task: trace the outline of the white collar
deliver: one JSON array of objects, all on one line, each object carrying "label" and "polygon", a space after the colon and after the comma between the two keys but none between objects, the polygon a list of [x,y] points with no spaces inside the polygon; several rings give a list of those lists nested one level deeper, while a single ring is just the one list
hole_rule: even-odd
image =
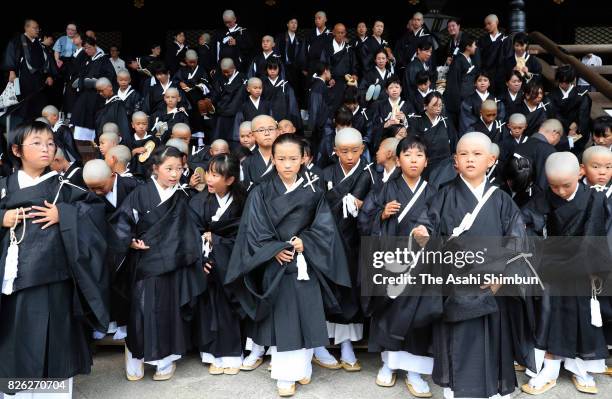
[{"label": "white collar", "polygon": [[375,66],[375,68],[380,76],[382,78],[380,79],[385,79],[387,71],[386,68],[380,69],[377,67],[379,66]]},{"label": "white collar", "polygon": [[570,85],[566,92],[565,91],[559,87],[560,90],[562,94],[562,99],[566,99],[570,96],[569,95],[574,88],[575,87],[574,85]]},{"label": "white collar", "polygon": [[293,42],[293,41],[295,37],[295,33],[288,31],[287,34],[288,32],[288,37],[289,37],[291,42]]},{"label": "white collar", "polygon": [[298,176],[296,174],[296,180],[290,185],[288,185],[281,179],[287,191],[284,193],[287,194],[293,191],[299,187],[303,181],[303,179],[301,176],[298,180]]},{"label": "white collar", "polygon": [[171,198],[178,188],[178,184],[174,186],[166,188],[167,189],[162,188],[158,183],[155,177],[151,177],[154,183],[161,200],[160,205],[166,201]]},{"label": "white collar", "polygon": [[47,173],[43,175],[33,178],[26,173],[22,170],[19,170],[17,174],[18,182],[20,189],[22,189],[34,186],[52,177],[57,175],[57,172],[53,171]]},{"label": "white collar", "polygon": [[276,86],[277,81],[279,80],[279,76],[277,76],[273,81],[269,76],[268,79],[273,86]]},{"label": "white collar", "polygon": [[375,39],[379,44],[382,44],[383,39],[381,38],[383,37],[378,38],[374,35],[370,36]]},{"label": "white collar", "polygon": [[262,52],[264,59],[266,59],[267,60],[269,56],[271,56],[274,52],[275,51],[271,51],[267,54],[264,52]]},{"label": "white collar", "polygon": [[100,48],[98,46],[96,53],[92,58],[91,56],[91,61],[94,61],[98,59],[104,55],[104,51]]},{"label": "white collar", "polygon": [[497,38],[502,35],[502,33],[498,31],[496,35],[494,36],[490,34],[489,35],[490,38],[492,42],[496,41]]},{"label": "white collar", "polygon": [[429,118],[428,114],[427,117],[430,121],[432,125],[432,127],[435,127],[442,119],[441,115],[437,115],[435,119],[433,121]]},{"label": "white collar", "polygon": [[342,180],[346,179],[347,178],[353,174],[356,171],[360,164],[361,160],[360,158],[358,161],[352,169],[347,173],[344,172],[344,169],[341,164],[339,164],[340,168],[344,175],[344,177]]},{"label": "white collar", "polygon": [[325,83],[326,84],[328,83],[321,77],[315,74],[314,73],[313,78],[319,79]]},{"label": "white collar", "polygon": [[105,101],[105,105],[106,105],[116,100],[121,100],[121,98],[117,95],[113,95],[113,96]]},{"label": "white collar", "polygon": [[485,122],[482,117],[483,116],[480,116],[480,120],[481,120],[488,131],[491,132],[494,124],[496,122],[494,121],[496,120],[492,121],[488,126]]},{"label": "white collar", "polygon": [[579,188],[580,184],[578,184],[577,183],[576,188],[572,195],[565,201],[570,202],[575,198],[575,197]]},{"label": "white collar", "polygon": [[383,182],[387,182],[390,176],[392,175],[396,168],[396,166],[394,166],[389,172],[385,171],[387,170],[383,168],[383,175],[382,180]]},{"label": "white collar", "polygon": [[238,74],[239,73],[237,69],[236,69],[232,75],[228,80],[227,85],[230,85],[234,79],[235,79]]},{"label": "white collar", "polygon": [[112,191],[111,191],[105,195],[106,198],[116,209],[117,205],[117,187],[118,177],[116,174],[114,177],[114,181]]},{"label": "white collar", "polygon": [[77,48],[73,54],[73,57],[76,57],[83,49],[83,47],[78,47],[80,48]]},{"label": "white collar", "polygon": [[162,85],[161,80],[159,83],[162,88],[162,94],[164,94],[171,85],[172,84],[172,80],[169,78],[165,86],[163,83]]},{"label": "white collar", "polygon": [[513,102],[514,101],[515,101],[517,96],[518,96],[519,91],[515,94],[513,94],[508,88],[508,91],[509,95]]},{"label": "white collar", "polygon": [[524,55],[520,57],[518,55],[517,57],[516,51],[514,54],[515,60],[522,59],[520,58],[524,59],[525,63],[529,58],[530,56],[526,51]]},{"label": "white collar", "polygon": [[267,166],[270,162],[271,158],[271,156],[267,161],[264,157],[259,148],[257,148],[257,151],[262,159]]},{"label": "white collar", "polygon": [[234,27],[230,28],[228,28],[228,31],[233,33],[234,32],[239,29],[239,27],[237,23]]},{"label": "white collar", "polygon": [[423,98],[433,91],[431,88],[427,88],[429,89],[425,92],[423,92],[419,89],[416,90],[421,94],[421,95]]},{"label": "white collar", "polygon": [[216,192],[215,195],[216,199],[220,208],[224,207],[230,199],[231,197],[229,190],[223,197],[220,197]]},{"label": "white collar", "polygon": [[480,184],[475,188],[472,187],[471,184],[466,181],[464,177],[460,174],[461,179],[462,179],[465,184],[476,198],[479,202],[482,197],[483,197],[486,183],[486,175],[483,179],[483,182]]},{"label": "white collar", "polygon": [[147,132],[144,137],[140,138],[135,132],[134,135],[134,139],[135,141],[144,140],[150,137],[152,137],[153,136],[147,133],[149,132]]},{"label": "white collar", "polygon": [[341,51],[345,48],[346,42],[343,42],[339,44],[337,42],[334,38],[332,41],[334,51],[334,55],[335,54]]},{"label": "white collar", "polygon": [[[249,149],[250,151],[254,151],[257,147],[257,145],[256,144],[252,145]],[[263,156],[262,157],[263,159]]]},{"label": "white collar", "polygon": [[524,100],[524,103],[527,108],[528,108],[529,112],[533,112],[539,108],[539,106],[541,103],[532,108],[527,102],[528,101]]},{"label": "white collar", "polygon": [[325,26],[322,31],[318,31],[320,30],[316,27],[315,28],[316,36],[320,36],[320,35],[325,33],[327,30],[327,29]]},{"label": "white collar", "polygon": [[396,102],[394,102],[389,96],[388,100],[392,108],[396,106],[400,109],[403,104],[403,103],[400,96]]},{"label": "white collar", "polygon": [[487,90],[485,93],[481,93],[477,90],[475,90],[475,91],[481,99],[483,101],[484,101],[488,98],[489,94],[489,93]]},{"label": "white collar", "polygon": [[353,112],[352,111],[353,116],[357,114],[360,110],[360,106],[358,105]]},{"label": "white collar", "polygon": [[199,64],[197,65],[196,66],[192,72],[188,72],[188,79],[192,79],[195,75],[197,72],[199,68]]},{"label": "white collar", "polygon": [[261,97],[260,97],[255,100],[250,96],[249,95],[249,99],[253,105],[254,105],[256,109],[259,109],[259,105],[260,103]]},{"label": "white collar", "polygon": [[122,100],[125,101],[129,95],[131,95],[134,91],[131,86],[130,84],[126,89],[127,90],[123,91],[119,88],[117,92],[117,96]]},{"label": "white collar", "polygon": [[469,56],[465,55],[466,54],[462,52],[461,54],[464,56],[470,65],[472,64],[471,58]]}]

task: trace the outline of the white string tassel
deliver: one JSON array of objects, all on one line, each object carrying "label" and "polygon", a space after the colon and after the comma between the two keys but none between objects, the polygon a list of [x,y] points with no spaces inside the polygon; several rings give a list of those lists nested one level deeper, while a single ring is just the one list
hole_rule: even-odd
[{"label": "white string tassel", "polygon": [[18,259],[19,249],[18,245],[22,242],[25,236],[26,220],[23,218],[23,226],[21,239],[17,240],[15,230],[18,224],[20,212],[25,218],[25,210],[22,208],[17,209],[17,213],[14,225],[10,230],[10,243],[7,254],[5,265],[5,271],[2,283],[2,294],[8,295],[12,294],[13,290],[14,280],[16,279],[18,271]]},{"label": "white string tassel", "polygon": [[[298,271],[297,280],[310,280],[309,276],[307,272],[307,263],[305,258],[302,252],[297,252],[296,263]],[[293,236],[289,242],[290,243],[292,243],[299,237]]]},{"label": "white string tassel", "polygon": [[590,301],[591,320],[591,324],[596,327],[602,327],[603,325],[601,313],[600,306],[597,295],[601,293],[602,289],[602,282],[600,278],[596,277],[591,279],[592,293],[592,297]]},{"label": "white string tassel", "polygon": [[349,194],[345,195],[342,200],[343,202],[343,218],[347,218],[349,214],[353,216],[353,217],[357,217],[358,213],[358,209],[356,203],[356,199],[353,195],[349,193]]}]

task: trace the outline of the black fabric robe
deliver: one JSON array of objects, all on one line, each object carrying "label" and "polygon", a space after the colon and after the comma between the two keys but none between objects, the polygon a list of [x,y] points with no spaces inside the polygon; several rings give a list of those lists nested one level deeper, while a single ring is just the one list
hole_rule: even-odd
[{"label": "black fabric robe", "polygon": [[185,123],[189,126],[189,116],[184,110],[180,109],[174,109],[173,112],[167,112],[167,108],[165,107],[150,115],[149,120],[149,127],[152,134],[157,135],[157,130],[153,128],[159,123],[163,122],[167,123],[168,127],[165,131],[159,138],[161,143],[165,143],[170,139],[172,131],[173,126],[179,123]]},{"label": "black fabric robe", "polygon": [[[536,337],[538,348],[557,356],[587,360],[604,359],[609,357],[603,328],[594,327],[591,323],[590,296],[567,296],[569,285],[583,288],[582,292],[588,292],[591,284],[590,274],[610,273],[610,264],[605,265],[600,262],[584,262],[590,256],[594,259],[602,259],[605,250],[606,259],[610,256],[608,248],[595,248],[587,241],[581,241],[578,237],[607,235],[605,223],[609,218],[605,195],[580,183],[575,197],[570,201],[560,198],[548,188],[534,197],[523,209],[524,219],[530,232],[538,235],[555,236],[556,242],[550,247],[545,244],[536,250],[536,255],[540,262],[539,269],[544,281],[563,279],[563,289],[557,284],[552,284],[542,297],[539,304],[538,328]],[[596,251],[602,255],[595,255]]]},{"label": "black fabric robe", "polygon": [[[197,103],[200,100],[211,96],[212,86],[208,79],[208,75],[205,68],[199,65],[198,65],[192,70],[186,66],[180,68],[174,76],[172,81],[176,81],[180,86],[181,82],[186,84],[191,90],[181,92],[185,96],[184,100],[188,101],[191,109],[198,109]],[[209,90],[207,94],[203,94],[205,90]]]},{"label": "black fabric robe", "polygon": [[[371,316],[368,345],[368,351],[373,352],[405,350],[415,355],[426,356],[431,356],[431,321],[435,318],[440,316],[442,309],[441,302],[436,296],[418,296],[413,293],[409,295],[401,295],[394,299],[387,297],[372,297],[365,301],[365,309],[366,315]],[[423,191],[400,223],[398,219],[406,206],[425,182],[422,178],[413,193],[406,183],[399,168],[397,168],[378,192],[373,191],[368,195],[359,218],[361,225],[368,225],[362,231],[367,230],[367,235],[396,237],[408,236],[411,230],[415,227],[414,220],[427,209],[427,205],[438,191],[430,185],[426,185]],[[402,206],[396,214],[383,221],[381,216],[386,204],[394,200],[399,202]]]},{"label": "black fabric robe", "polygon": [[175,40],[167,46],[165,54],[165,65],[170,71],[171,75],[177,72],[181,66],[184,61],[185,55],[189,48],[185,43],[181,48]]},{"label": "black fabric robe", "polygon": [[279,66],[279,77],[285,78],[283,59],[281,54],[277,53],[273,50],[271,54],[266,58],[263,52],[258,53],[253,59],[249,68],[248,74],[247,74],[249,78],[254,77],[259,77],[262,81],[267,78],[267,68],[266,68],[268,60],[275,60]]},{"label": "black fabric robe", "polygon": [[534,172],[534,182],[538,185],[540,189],[545,190],[548,186],[545,171],[545,164],[547,157],[556,151],[555,147],[550,144],[543,135],[539,133],[535,133],[525,142],[516,146],[514,152],[519,155],[528,158],[531,162]]},{"label": "black fabric robe", "polygon": [[507,121],[511,115],[517,112],[519,107],[523,102],[523,94],[520,90],[517,94],[513,100],[510,94],[509,90],[507,88],[502,91],[498,97],[499,100],[504,104],[506,120]]},{"label": "black fabric robe", "polygon": [[317,34],[317,28],[315,27],[308,31],[307,31],[304,37],[305,45],[305,58],[307,71],[309,72],[309,76],[313,75],[316,64],[321,61],[321,56],[324,50],[325,45],[332,39],[329,29],[325,28],[322,34]]},{"label": "black fabric robe", "polygon": [[[134,189],[111,218],[112,233],[111,244],[116,269],[128,268],[126,273],[132,278],[126,296],[130,302],[126,345],[135,358],[142,358],[146,361],[159,360],[172,354],[183,355],[191,348],[190,320],[197,297],[204,292],[206,284],[202,267],[200,235],[190,210],[188,195],[179,188],[169,199],[162,203],[153,180],[150,180]],[[128,248],[133,238],[143,240],[150,248],[146,250],[136,250]]]},{"label": "black fabric robe", "polygon": [[537,132],[540,126],[546,119],[553,118],[553,108],[550,102],[545,96],[541,103],[537,106],[535,110],[531,111],[524,101],[517,105],[514,112],[517,112],[522,114],[526,117],[527,121],[527,127],[524,133],[528,137]]},{"label": "black fabric robe", "polygon": [[[213,42],[215,48],[212,50],[215,52],[217,64],[224,58],[231,58],[240,72],[246,73],[251,61],[251,52],[253,48],[253,44],[251,36],[247,28],[239,27],[237,24],[233,32],[226,28],[223,31],[219,30],[214,36]],[[236,45],[232,46],[229,45],[225,39],[232,37],[236,40]]]},{"label": "black fabric robe", "polygon": [[246,76],[239,72],[228,85],[228,79],[223,78],[221,85],[217,90],[218,95],[214,100],[216,110],[216,114],[215,130],[213,135],[213,139],[224,139],[230,143],[234,141],[233,130],[234,119],[247,95],[245,90]]},{"label": "black fabric robe", "polygon": [[62,177],[70,181],[71,183],[83,188],[87,188],[87,187],[83,179],[83,173],[82,169],[77,162],[73,162],[69,167],[62,175]]},{"label": "black fabric robe", "polygon": [[480,116],[468,129],[467,132],[480,132],[487,135],[490,138],[492,142],[497,144],[500,140],[504,131],[505,122],[500,119],[494,120],[491,125],[490,129],[484,122]]},{"label": "black fabric robe", "polygon": [[290,120],[296,128],[297,132],[303,130],[303,124],[298,103],[294,89],[290,83],[286,80],[281,80],[280,76],[274,84],[267,76],[263,81],[263,86],[262,99],[269,101],[272,105],[272,114],[277,121],[284,119]]},{"label": "black fabric robe", "polygon": [[478,40],[477,45],[479,52],[482,70],[488,71],[491,77],[491,90],[495,93],[497,93],[503,89],[497,86],[497,82],[503,81],[504,65],[504,60],[511,55],[512,41],[507,36],[500,32],[500,33],[494,41],[491,40],[491,36],[487,33]]},{"label": "black fabric robe", "polygon": [[54,141],[57,146],[62,149],[69,159],[69,161],[74,162],[80,163],[81,159],[81,156],[76,147],[71,129],[60,120],[52,129],[53,131]]},{"label": "black fabric robe", "polygon": [[349,44],[345,44],[342,50],[334,53],[333,39],[326,42],[321,53],[321,61],[330,65],[331,78],[335,81],[335,85],[330,89],[331,112],[334,113],[342,104],[344,96],[344,92],[347,86],[345,75],[357,75],[357,65],[356,56],[353,49]]},{"label": "black fabric robe", "polygon": [[569,127],[572,122],[576,122],[578,134],[587,135],[590,131],[590,121],[591,101],[587,90],[581,90],[574,85],[567,98],[563,98],[563,94],[558,86],[548,94],[552,107],[553,117],[560,120],[563,125],[565,133],[569,132]]},{"label": "black fabric robe", "polygon": [[[384,100],[388,98],[386,93],[385,86],[387,79],[394,75],[390,70],[385,70],[384,79],[380,74],[375,66],[363,73],[363,75],[359,81],[359,85],[360,99],[361,105],[366,106],[365,96],[368,89],[371,85],[380,85],[381,89],[380,94],[377,100]],[[375,103],[373,101],[370,106],[373,108]]]},{"label": "black fabric robe", "polygon": [[507,127],[503,127],[501,137],[499,141],[500,155],[499,157],[501,165],[504,165],[513,155],[517,146],[527,141],[528,137],[523,134],[519,140],[514,139]]},{"label": "black fabric robe", "polygon": [[[437,43],[426,26],[422,26],[418,31],[414,32],[410,30],[405,33],[396,44],[394,54],[396,58],[397,65],[396,66],[397,70],[402,72],[412,60],[416,53],[418,45],[421,41],[425,40],[431,42],[433,47],[437,47]],[[430,61],[430,65],[433,65],[433,55]]]},{"label": "black fabric robe", "polygon": [[209,44],[202,45],[198,45],[195,49],[198,55],[198,65],[204,69],[207,78],[211,76],[210,73],[212,70],[216,68],[216,55],[213,50]]},{"label": "black fabric robe", "polygon": [[[471,94],[462,101],[461,106],[458,132],[460,136],[468,132],[469,127],[478,121],[480,117],[483,100],[475,90]],[[506,117],[506,114],[503,102],[495,97],[490,91],[485,99],[486,100],[492,100],[496,102],[497,106],[497,119],[504,121]]]},{"label": "black fabric robe", "polygon": [[242,163],[243,178],[242,183],[247,190],[251,189],[253,185],[260,183],[263,177],[270,173],[274,167],[270,168],[271,162],[271,157],[267,164],[265,162],[259,151],[255,148],[251,156],[247,157]]},{"label": "black fabric robe", "polygon": [[313,78],[308,97],[308,113],[309,117],[307,130],[311,131],[311,136],[306,138],[310,140],[314,156],[319,150],[319,146],[324,134],[325,125],[332,116],[330,91],[326,82],[318,78]]},{"label": "black fabric robe", "polygon": [[368,36],[366,40],[360,43],[356,50],[358,57],[361,75],[363,77],[369,72],[375,69],[375,56],[379,51],[390,47],[387,41],[382,38],[380,43],[374,36]]},{"label": "black fabric robe", "polygon": [[207,290],[200,296],[195,310],[193,327],[194,343],[200,352],[210,353],[217,358],[227,356],[242,356],[242,344],[240,314],[235,298],[226,289],[223,284],[227,273],[230,259],[237,233],[244,204],[235,198],[230,205],[217,221],[211,220],[218,210],[219,204],[215,195],[205,191],[197,194],[190,202],[190,206],[195,213],[199,231],[202,235],[206,232],[212,232],[212,251],[206,258],[204,253],[203,263],[209,262],[212,266],[211,273],[206,275],[207,283]]},{"label": "black fabric robe", "polygon": [[142,107],[143,98],[140,93],[130,86],[129,85],[126,93],[126,97],[122,100],[124,104],[129,121],[131,121],[131,118],[134,112],[141,111]]},{"label": "black fabric robe", "polygon": [[[414,95],[417,90],[416,80],[416,76],[419,72],[424,71],[428,71],[429,79],[432,85],[435,86],[437,81],[437,72],[435,68],[431,66],[427,63],[425,64],[415,57],[407,66],[403,78],[403,89],[402,93],[404,98],[407,99],[411,96]],[[424,69],[427,65],[428,69]]]},{"label": "black fabric robe", "polygon": [[428,115],[424,114],[419,117],[410,118],[411,132],[420,137],[425,143],[427,147],[427,152],[428,164],[423,174],[425,179],[440,165],[446,160],[450,158],[456,147],[457,141],[457,135],[452,124],[446,116],[442,115],[434,127]]},{"label": "black fabric robe", "polygon": [[[160,110],[165,109],[166,105],[164,101],[164,94],[165,92],[161,84],[157,81],[153,86],[145,85],[149,87],[148,88],[145,93],[145,95],[142,104],[142,110],[149,115]],[[186,106],[187,102],[186,102],[184,94],[180,88],[177,80],[171,80],[168,88],[173,87],[180,91],[181,99],[177,106],[179,107]],[[148,79],[147,82],[151,82]]]},{"label": "black fabric robe", "polygon": [[[150,177],[151,169],[151,157],[144,162],[140,162],[138,159],[138,155],[133,155],[129,165],[129,169],[136,179],[145,180]],[[134,134],[130,150],[133,150],[135,148],[143,147],[147,141],[153,141],[156,143],[156,147],[159,146],[160,142],[158,138],[150,134],[146,134],[143,139],[139,139]]]},{"label": "black fabric robe", "polygon": [[95,119],[96,133],[96,142],[102,133],[103,126],[108,122],[112,122],[118,125],[119,130],[120,144],[125,145],[129,147],[131,145],[133,138],[130,122],[128,119],[127,113],[124,102],[117,96],[115,96],[105,102],[102,107],[96,113]]},{"label": "black fabric robe", "polygon": [[71,124],[90,129],[96,129],[96,113],[105,102],[98,94],[95,87],[95,81],[85,79],[97,79],[103,77],[107,78],[113,85],[116,89],[116,75],[115,70],[108,56],[103,54],[99,48],[98,51],[93,57],[87,57],[79,70],[77,87],[78,93],[72,113]]},{"label": "black fabric robe", "polygon": [[[268,346],[276,345],[279,351],[288,351],[327,345],[329,341],[325,315],[341,313],[341,309],[337,298],[339,286],[349,290],[350,278],[341,240],[323,193],[315,184],[306,187],[306,178],[297,189],[288,193],[278,174],[274,173],[271,177],[252,189],[246,203],[225,281],[240,302],[243,310],[252,322],[248,334],[258,344]],[[281,266],[274,257],[280,250],[293,248],[287,241],[297,235],[303,242],[309,280],[297,280],[296,260]]]},{"label": "black fabric robe", "polygon": [[[55,175],[31,187],[19,189],[18,177],[16,173],[0,181],[3,197],[0,201],[0,216],[4,217],[6,210],[35,205],[42,206],[44,201],[53,202],[59,190],[57,205],[60,222],[41,231],[42,224],[32,224],[33,219],[28,219],[24,239],[19,245],[19,257],[18,274],[14,282],[14,292],[10,295],[0,295],[0,378],[58,378],[63,379],[90,372],[92,359],[88,343],[89,328],[106,331],[109,322],[108,305],[109,274],[103,263],[107,247],[105,238],[107,229],[104,217],[104,204],[94,194],[66,185],[60,187],[60,179]],[[2,249],[0,267],[0,276],[4,276],[7,252],[9,245],[9,229],[3,227],[0,232]],[[17,237],[21,236],[23,224],[16,231]]]},{"label": "black fabric robe", "polygon": [[[525,58],[525,66],[527,67],[530,74],[533,74],[531,78],[542,81],[542,68],[540,63],[535,56],[526,53]],[[505,58],[503,66],[504,68],[503,75],[501,74],[498,75],[498,79],[497,86],[499,87],[499,91],[504,91],[504,87],[505,79],[508,75],[516,66],[516,60],[515,55],[513,52],[510,56]]]},{"label": "black fabric robe", "polygon": [[[495,296],[489,289],[483,290],[476,286],[454,285],[443,299],[443,319],[434,323],[433,336],[434,369],[432,376],[435,384],[453,389],[455,397],[475,397],[484,398],[499,394],[503,396],[513,392],[517,384],[513,361],[527,365],[532,371],[535,367],[532,332],[525,324],[524,315],[524,302],[515,296]],[[470,247],[473,237],[487,237],[498,249],[489,248],[487,258],[492,263],[484,265],[488,270],[509,274],[525,275],[524,266],[518,263],[506,265],[506,260],[525,250],[523,240],[526,234],[520,211],[509,196],[498,188],[483,206],[470,229],[457,238],[461,248]],[[450,237],[453,229],[460,224],[465,214],[474,210],[478,201],[461,178],[457,177],[454,181],[442,188],[416,223],[425,225],[432,237]],[[456,276],[459,270],[450,265],[443,265],[444,269],[451,267]],[[507,243],[504,237],[515,238]],[[472,265],[472,271],[477,272],[476,265]],[[486,183],[485,193],[491,185]]]},{"label": "black fabric robe", "polygon": [[374,181],[374,169],[372,165],[360,160],[356,170],[350,176],[346,177],[339,162],[324,169],[321,177],[326,190],[325,196],[335,220],[343,245],[351,279],[351,289],[341,289],[341,304],[344,314],[335,316],[328,316],[328,321],[344,324],[351,323],[363,323],[363,315],[360,308],[360,288],[361,284],[359,280],[359,254],[360,236],[358,228],[358,219],[349,214],[344,219],[343,214],[343,199],[347,194],[351,194],[359,200],[364,201]]},{"label": "black fabric robe", "polygon": [[458,123],[458,119],[461,106],[461,102],[474,92],[474,82],[478,68],[477,60],[472,56],[469,62],[463,54],[458,54],[453,60],[449,68],[447,75],[447,81],[446,88],[444,92],[444,104],[447,110],[454,115],[454,123]]},{"label": "black fabric robe", "polygon": [[[372,125],[373,131],[370,147],[376,149],[381,142],[384,131],[384,125],[392,116],[393,109],[389,98],[377,100],[374,106],[373,119]],[[412,104],[408,101],[400,100],[398,105],[400,110],[408,120],[403,122],[406,124],[411,125],[416,111],[412,108]]]}]

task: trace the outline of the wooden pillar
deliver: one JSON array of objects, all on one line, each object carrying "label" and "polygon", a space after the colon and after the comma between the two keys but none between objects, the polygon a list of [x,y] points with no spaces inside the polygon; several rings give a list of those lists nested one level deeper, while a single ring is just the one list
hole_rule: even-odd
[{"label": "wooden pillar", "polygon": [[526,23],[525,2],[524,0],[511,0],[510,3],[511,8],[510,23],[510,33],[523,32],[527,31]]}]

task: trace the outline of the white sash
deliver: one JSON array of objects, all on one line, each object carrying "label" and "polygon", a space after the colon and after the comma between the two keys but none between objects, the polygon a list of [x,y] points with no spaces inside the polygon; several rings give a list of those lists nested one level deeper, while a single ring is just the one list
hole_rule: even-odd
[{"label": "white sash", "polygon": [[497,188],[496,186],[491,186],[479,201],[473,211],[466,214],[458,227],[454,228],[450,239],[457,237],[466,231],[470,229],[478,214],[482,208]]},{"label": "white sash", "polygon": [[409,211],[414,205],[424,190],[427,185],[427,181],[423,181],[420,188],[417,191],[413,196],[399,216],[398,219],[398,223],[400,223]]}]

